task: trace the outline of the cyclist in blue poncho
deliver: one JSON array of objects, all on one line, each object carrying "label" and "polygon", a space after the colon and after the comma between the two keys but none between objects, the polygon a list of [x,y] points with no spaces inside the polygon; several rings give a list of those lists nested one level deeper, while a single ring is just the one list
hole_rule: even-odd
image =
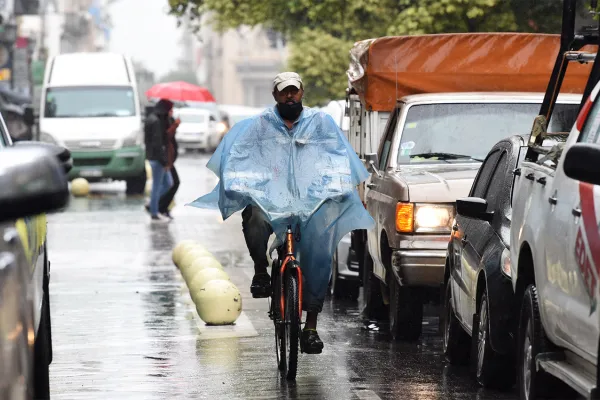
[{"label": "cyclist in blue poncho", "polygon": [[225,137],[207,165],[221,179],[213,191],[190,204],[202,208],[218,207],[224,219],[241,210],[244,237],[254,264],[255,273],[251,285],[251,293],[256,299],[271,296],[271,284],[268,269],[267,247],[270,235],[274,232],[280,240],[288,224],[301,225],[302,239],[298,246],[299,260],[302,268],[304,285],[303,309],[307,311],[306,322],[301,338],[303,351],[310,354],[322,353],[323,344],[316,329],[318,314],[322,309],[331,272],[332,256],[340,239],[353,229],[370,229],[375,223],[364,208],[355,187],[369,176],[367,171],[337,125],[329,115],[303,106],[304,87],[300,76],[292,72],[285,72],[278,75],[273,82],[273,96],[277,104],[259,115],[237,123]]}]

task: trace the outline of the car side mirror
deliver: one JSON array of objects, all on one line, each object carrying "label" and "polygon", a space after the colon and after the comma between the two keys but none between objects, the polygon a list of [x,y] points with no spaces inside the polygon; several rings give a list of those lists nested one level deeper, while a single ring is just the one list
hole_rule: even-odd
[{"label": "car side mirror", "polygon": [[8,147],[0,150],[0,188],[0,222],[8,221],[58,210],[65,207],[69,201],[68,181],[63,169],[55,155],[43,148],[19,147]]},{"label": "car side mirror", "polygon": [[456,206],[457,214],[464,217],[487,221],[491,222],[493,218],[493,212],[488,212],[487,209],[488,205],[486,200],[481,198],[475,197],[465,197],[467,198],[456,199]]},{"label": "car side mirror", "polygon": [[70,151],[66,148],[62,146],[50,143],[35,141],[22,141],[18,142],[14,142],[14,146],[20,148],[26,148],[41,149],[46,151],[54,155],[57,159],[60,164],[63,168],[64,173],[68,173],[73,167],[73,163]]},{"label": "car side mirror", "polygon": [[563,168],[565,173],[569,178],[596,185],[600,185],[600,163],[597,161],[600,160],[600,145],[583,143],[575,143],[566,152],[563,163]]},{"label": "car side mirror", "polygon": [[33,126],[35,123],[35,116],[33,107],[29,106],[26,106],[24,110],[23,119],[24,123],[29,127]]}]

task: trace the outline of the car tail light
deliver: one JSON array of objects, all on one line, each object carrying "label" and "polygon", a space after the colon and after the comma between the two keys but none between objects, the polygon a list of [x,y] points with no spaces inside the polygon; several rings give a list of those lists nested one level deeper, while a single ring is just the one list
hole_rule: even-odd
[{"label": "car tail light", "polygon": [[405,233],[413,231],[414,217],[414,207],[412,203],[398,203],[396,207],[396,230],[399,232],[403,232]]}]

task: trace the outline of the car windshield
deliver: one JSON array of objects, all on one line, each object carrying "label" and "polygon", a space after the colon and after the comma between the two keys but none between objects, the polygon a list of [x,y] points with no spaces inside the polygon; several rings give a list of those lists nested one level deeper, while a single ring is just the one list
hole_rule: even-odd
[{"label": "car windshield", "polygon": [[82,118],[105,117],[129,117],[135,115],[135,99],[132,87],[63,87],[61,88],[51,88],[47,90],[46,95],[44,117],[49,118]]},{"label": "car windshield", "polygon": [[194,114],[180,114],[179,117],[182,123],[201,123],[205,122],[205,117],[204,115]]},{"label": "car windshield", "polygon": [[[470,161],[475,162],[482,161],[494,144],[506,137],[517,134],[530,134],[535,116],[539,114],[540,104],[479,103],[481,104],[445,104],[415,105],[409,109],[398,152],[398,164],[433,163],[446,163]],[[549,132],[569,132],[577,117],[578,104],[556,104],[548,129]]]}]

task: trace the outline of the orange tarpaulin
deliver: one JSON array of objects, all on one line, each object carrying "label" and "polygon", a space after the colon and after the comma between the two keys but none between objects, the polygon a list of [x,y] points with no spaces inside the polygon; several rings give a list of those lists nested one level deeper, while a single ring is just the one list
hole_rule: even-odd
[{"label": "orange tarpaulin", "polygon": [[[368,110],[377,111],[389,111],[394,108],[396,100],[409,94],[451,92],[545,92],[560,46],[560,35],[514,33],[466,33],[392,37],[385,37],[357,42],[351,51],[351,61],[348,73],[350,83],[359,95]],[[562,93],[583,93],[592,65],[571,62],[561,88]],[[596,52],[596,46],[583,48],[583,50]]]}]

